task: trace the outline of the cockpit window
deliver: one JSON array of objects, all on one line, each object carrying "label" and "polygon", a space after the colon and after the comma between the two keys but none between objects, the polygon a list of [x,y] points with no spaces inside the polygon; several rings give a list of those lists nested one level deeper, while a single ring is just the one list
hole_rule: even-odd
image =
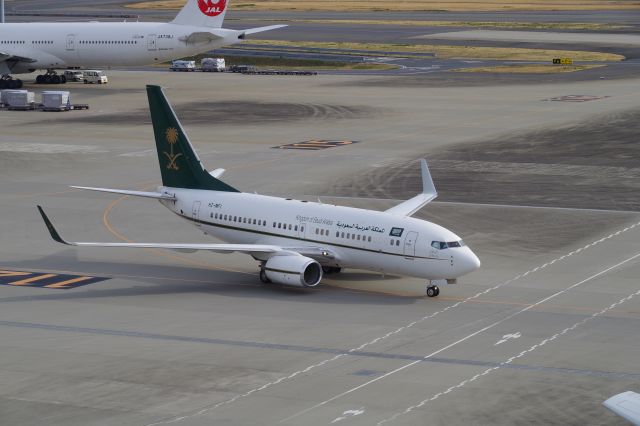
[{"label": "cockpit window", "polygon": [[448,242],[432,241],[431,246],[436,249],[443,250],[449,248],[457,248],[462,247],[465,245],[463,241],[459,239],[459,241]]},{"label": "cockpit window", "polygon": [[442,249],[446,249],[448,246],[446,242],[432,241],[431,246],[434,248],[442,250]]}]

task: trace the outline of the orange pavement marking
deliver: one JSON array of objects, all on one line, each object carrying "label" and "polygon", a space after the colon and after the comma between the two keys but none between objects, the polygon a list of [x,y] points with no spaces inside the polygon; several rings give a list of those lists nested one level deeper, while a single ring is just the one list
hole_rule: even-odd
[{"label": "orange pavement marking", "polygon": [[33,282],[53,277],[57,276],[57,274],[45,274],[43,275],[38,275],[34,277],[22,280],[9,283],[7,284],[11,285],[15,285],[18,286],[22,285],[26,285]]},{"label": "orange pavement marking", "polygon": [[87,276],[80,276],[82,277],[78,277],[60,282],[48,285],[43,286],[49,288],[63,288],[71,284],[72,284],[94,278],[95,277]]}]

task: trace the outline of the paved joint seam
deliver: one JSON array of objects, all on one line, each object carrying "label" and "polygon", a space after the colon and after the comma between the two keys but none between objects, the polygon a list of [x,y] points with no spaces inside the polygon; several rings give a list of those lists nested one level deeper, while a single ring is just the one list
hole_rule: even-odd
[{"label": "paved joint seam", "polygon": [[221,406],[231,404],[238,400],[288,380],[342,358],[353,352],[359,351],[374,344],[404,331],[438,315],[441,314],[507,285],[515,281],[525,277],[532,273],[542,270],[556,263],[633,229],[640,226],[640,221],[621,229],[598,240],[563,255],[535,268],[518,275],[502,283],[489,288],[465,299],[457,302],[431,314],[414,321],[352,349],[348,350],[347,353],[337,355],[282,377],[274,381],[268,382],[257,388],[254,388],[246,392],[204,408],[196,412],[148,424],[145,426],[155,426],[179,422],[189,418],[199,416]]}]

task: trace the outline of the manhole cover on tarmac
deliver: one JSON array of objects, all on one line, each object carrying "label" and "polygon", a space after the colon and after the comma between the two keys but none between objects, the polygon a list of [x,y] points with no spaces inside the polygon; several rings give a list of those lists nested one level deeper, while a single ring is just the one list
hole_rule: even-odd
[{"label": "manhole cover on tarmac", "polygon": [[340,140],[310,140],[307,141],[283,145],[273,147],[271,148],[278,149],[289,149],[312,150],[319,150],[336,147],[354,144],[360,141]]},{"label": "manhole cover on tarmac", "polygon": [[555,97],[547,99],[544,99],[544,101],[549,101],[570,102],[583,102],[602,99],[608,98],[611,96],[605,96],[583,95],[565,95],[563,96]]}]

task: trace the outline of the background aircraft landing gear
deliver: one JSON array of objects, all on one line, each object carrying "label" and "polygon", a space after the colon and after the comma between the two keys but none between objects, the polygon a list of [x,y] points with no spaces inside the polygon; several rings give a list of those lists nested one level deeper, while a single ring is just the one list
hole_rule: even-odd
[{"label": "background aircraft landing gear", "polygon": [[5,75],[0,77],[0,89],[20,89],[23,87],[23,83],[21,79],[15,79],[9,75]]},{"label": "background aircraft landing gear", "polygon": [[54,71],[50,70],[44,74],[36,76],[36,84],[66,84],[68,79],[63,75],[59,75]]},{"label": "background aircraft landing gear", "polygon": [[271,283],[271,282],[267,276],[266,273],[264,264],[263,263],[260,267],[259,277],[261,282],[266,284]]},{"label": "background aircraft landing gear", "polygon": [[438,296],[440,291],[438,286],[429,284],[426,289],[426,295],[429,297],[436,297]]}]

